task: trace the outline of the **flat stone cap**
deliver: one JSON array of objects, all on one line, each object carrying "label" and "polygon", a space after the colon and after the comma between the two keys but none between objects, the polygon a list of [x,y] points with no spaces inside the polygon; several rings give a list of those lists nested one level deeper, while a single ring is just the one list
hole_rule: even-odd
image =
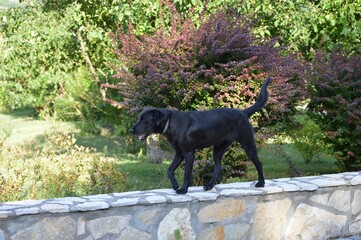
[{"label": "flat stone cap", "polygon": [[239,182],[227,184],[218,184],[212,190],[205,192],[202,187],[190,187],[187,194],[183,195],[177,195],[173,189],[160,189],[145,191],[137,191],[94,195],[79,197],[73,197],[57,198],[45,200],[28,200],[13,202],[0,203],[0,219],[4,219],[23,215],[47,213],[61,213],[83,211],[90,211],[106,209],[116,207],[122,207],[136,205],[146,205],[166,203],[168,204],[175,203],[213,201],[220,197],[234,197],[252,195],[263,195],[286,192],[315,191],[320,188],[361,185],[361,172],[345,172],[343,173],[322,175],[320,176],[313,176],[267,180],[264,188],[254,188],[255,182]]}]

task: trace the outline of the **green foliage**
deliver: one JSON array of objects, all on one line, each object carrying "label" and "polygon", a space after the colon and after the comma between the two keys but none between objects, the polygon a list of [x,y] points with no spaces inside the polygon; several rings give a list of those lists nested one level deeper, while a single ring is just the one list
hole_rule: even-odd
[{"label": "green foliage", "polygon": [[0,174],[0,201],[12,201],[24,199],[36,199],[71,196],[80,196],[88,194],[98,194],[126,190],[125,181],[125,176],[120,170],[119,166],[114,159],[97,153],[95,149],[88,148],[76,145],[74,136],[61,133],[58,133],[47,136],[43,147],[38,149],[32,144],[28,144],[16,147],[4,145],[4,139],[0,143],[0,161],[1,165]]},{"label": "green foliage", "polygon": [[238,5],[238,11],[252,15],[256,23],[255,33],[261,36],[280,37],[280,44],[284,44],[289,45],[295,51],[301,51],[303,55],[309,59],[313,59],[314,51],[321,45],[324,50],[331,51],[336,44],[342,46],[350,51],[360,50],[361,28],[361,22],[360,18],[361,6],[361,1],[331,0],[312,1],[304,0],[287,1],[277,0],[252,0],[243,2]]},{"label": "green foliage", "polygon": [[322,53],[317,54],[314,63],[310,88],[311,96],[311,101],[309,105],[310,113],[328,136],[327,141],[331,143],[338,161],[339,166],[343,169],[350,170],[359,170],[361,166],[361,93],[361,55],[349,55],[342,51],[336,49],[330,56]]},{"label": "green foliage", "polygon": [[86,15],[81,9],[81,4],[71,4],[67,8],[51,11],[44,11],[43,5],[35,4],[27,7],[11,9],[4,14],[0,22],[1,36],[3,40],[0,46],[0,80],[1,84],[0,91],[0,104],[7,109],[11,110],[26,106],[35,108],[40,115],[45,116],[57,115],[61,119],[84,119],[84,114],[93,119],[94,114],[104,113],[104,105],[99,87],[101,81],[103,81],[109,71],[105,63],[111,59],[113,55],[109,49],[111,42],[105,30],[87,21]]},{"label": "green foliage", "polygon": [[326,152],[328,147],[326,143],[326,136],[319,126],[311,119],[305,114],[295,116],[295,125],[289,132],[296,147],[300,152],[305,162],[305,163],[309,163],[316,157],[318,157],[321,152]]}]

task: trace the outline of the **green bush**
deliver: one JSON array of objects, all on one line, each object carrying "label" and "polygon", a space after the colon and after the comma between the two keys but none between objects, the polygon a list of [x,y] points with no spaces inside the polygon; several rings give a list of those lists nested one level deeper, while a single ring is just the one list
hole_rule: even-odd
[{"label": "green bush", "polygon": [[60,119],[84,119],[84,115],[90,115],[88,119],[93,119],[94,114],[103,113],[106,106],[102,100],[102,94],[99,87],[101,82],[108,78],[109,71],[106,67],[106,63],[114,56],[109,47],[111,43],[106,31],[87,21],[86,15],[82,12],[80,4],[71,4],[67,8],[50,11],[45,11],[43,5],[36,4],[22,8],[11,9],[4,14],[0,21],[1,36],[3,40],[0,46],[0,104],[6,109],[11,110],[22,107],[34,107],[41,116],[51,116],[59,112]]},{"label": "green bush", "polygon": [[322,153],[327,152],[328,150],[328,146],[326,143],[326,135],[321,129],[310,117],[305,114],[301,115],[296,115],[293,128],[288,131],[291,136],[297,149],[301,154],[305,162],[305,163],[309,163]]},{"label": "green bush", "polygon": [[88,148],[76,145],[74,136],[62,133],[56,133],[46,137],[45,142],[43,147],[36,149],[34,145],[30,144],[16,147],[4,145],[4,141],[0,141],[0,201],[13,201],[25,199],[37,199],[72,196],[81,196],[91,194],[97,194],[121,191],[127,188],[125,184],[125,176],[120,170],[119,166],[114,159],[97,153],[95,149]]}]

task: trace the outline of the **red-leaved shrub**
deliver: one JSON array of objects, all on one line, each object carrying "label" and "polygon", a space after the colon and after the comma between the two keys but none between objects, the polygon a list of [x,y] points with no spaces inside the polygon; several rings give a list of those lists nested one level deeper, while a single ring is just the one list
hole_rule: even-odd
[{"label": "red-leaved shrub", "polygon": [[[274,122],[284,120],[294,109],[296,102],[305,96],[301,77],[303,73],[303,67],[294,55],[282,56],[284,49],[275,47],[277,40],[273,39],[266,42],[256,39],[251,33],[251,25],[247,19],[230,11],[220,11],[203,19],[199,28],[195,27],[190,20],[183,19],[177,12],[171,5],[172,21],[168,31],[163,28],[158,30],[151,36],[135,36],[132,31],[132,24],[127,35],[119,31],[114,35],[115,43],[115,51],[122,65],[115,66],[118,83],[114,84],[106,84],[102,87],[118,90],[114,95],[108,95],[108,101],[113,104],[127,109],[132,112],[140,110],[145,106],[168,107],[184,110],[200,110],[223,107],[231,107],[241,109],[252,105],[256,99],[262,82],[267,76],[272,75],[273,81],[270,87],[270,100],[267,108],[269,113],[266,119],[268,124]],[[121,95],[121,100],[115,101],[117,94]]]},{"label": "red-leaved shrub", "polygon": [[320,126],[328,135],[328,140],[332,145],[339,164],[343,169],[350,170],[361,170],[361,56],[357,55],[349,56],[340,50],[335,50],[329,57],[319,52],[316,56],[313,65],[311,95],[311,101],[309,105],[310,111]]}]

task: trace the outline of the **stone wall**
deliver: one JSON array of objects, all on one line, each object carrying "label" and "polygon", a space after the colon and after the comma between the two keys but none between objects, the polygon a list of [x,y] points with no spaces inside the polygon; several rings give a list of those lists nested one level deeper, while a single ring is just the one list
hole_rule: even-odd
[{"label": "stone wall", "polygon": [[121,193],[43,200],[32,200],[16,202],[9,202],[0,204],[0,240],[9,239],[19,240],[30,239],[127,239],[137,240],[156,239],[183,239],[187,240],[196,239],[204,240],[217,239],[253,239],[257,240],[276,239],[327,239],[344,236],[355,235],[361,235],[361,171],[312,177],[266,180],[266,187],[261,189],[252,187],[254,183],[246,182],[227,184],[218,184],[212,191],[204,192],[201,187],[192,187],[187,195],[176,195],[173,190],[167,189]]}]

